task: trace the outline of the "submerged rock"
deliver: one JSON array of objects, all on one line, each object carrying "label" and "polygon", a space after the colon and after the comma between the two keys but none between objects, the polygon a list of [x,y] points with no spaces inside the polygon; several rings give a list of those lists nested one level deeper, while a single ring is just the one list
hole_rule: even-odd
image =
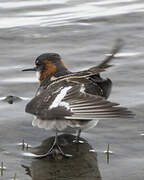
[{"label": "submerged rock", "polygon": [[[64,152],[68,154],[72,154],[72,157],[68,158],[61,157],[56,155],[57,156],[49,156],[45,158],[41,159],[34,159],[32,162],[30,167],[23,165],[25,169],[27,174],[32,177],[33,180],[56,180],[54,179],[61,180],[100,180],[101,178],[97,162],[97,154],[88,151],[93,148],[83,139],[80,140],[84,141],[84,143],[79,145],[74,143],[73,142],[75,136],[66,134],[59,136],[59,144]],[[51,145],[54,139],[54,137],[50,137],[42,143],[42,145],[38,147],[33,149],[33,153],[38,154],[43,154],[47,152]]]},{"label": "submerged rock", "polygon": [[1,100],[10,104],[12,104],[16,102],[18,102],[24,100],[24,98],[19,97],[11,95],[7,95],[9,96],[3,97],[2,96]]}]

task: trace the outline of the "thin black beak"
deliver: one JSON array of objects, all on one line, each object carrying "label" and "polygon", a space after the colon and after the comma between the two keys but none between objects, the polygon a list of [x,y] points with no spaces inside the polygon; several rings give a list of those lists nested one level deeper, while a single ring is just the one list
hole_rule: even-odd
[{"label": "thin black beak", "polygon": [[24,71],[36,71],[36,67],[28,69],[21,70]]}]

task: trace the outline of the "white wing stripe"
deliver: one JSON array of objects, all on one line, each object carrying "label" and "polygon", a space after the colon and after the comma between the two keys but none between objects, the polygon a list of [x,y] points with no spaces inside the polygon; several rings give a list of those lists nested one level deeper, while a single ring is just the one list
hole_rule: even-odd
[{"label": "white wing stripe", "polygon": [[70,85],[69,87],[67,87],[63,88],[60,92],[56,97],[51,105],[50,104],[49,110],[50,110],[59,106],[61,102],[67,93],[68,90],[72,88]]}]

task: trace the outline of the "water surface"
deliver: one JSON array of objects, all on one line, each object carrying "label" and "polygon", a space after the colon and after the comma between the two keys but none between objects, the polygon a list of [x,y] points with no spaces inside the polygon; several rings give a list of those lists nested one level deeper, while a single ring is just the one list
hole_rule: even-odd
[{"label": "water surface", "polygon": [[[144,174],[143,170],[144,160],[144,125],[143,121],[144,117],[143,111],[144,105],[144,85],[143,80],[144,76],[143,72],[144,66],[143,42],[144,36],[143,26],[144,12],[144,2],[139,0],[95,0],[79,0],[75,1],[63,0],[45,0],[39,1],[33,0],[13,1],[0,1],[0,17],[1,21],[0,26],[0,43],[1,47],[0,56],[0,97],[4,97],[8,95],[14,95],[29,98],[33,97],[38,87],[38,83],[34,74],[30,72],[28,74],[20,71],[27,67],[32,67],[37,56],[46,52],[56,52],[60,54],[68,67],[73,71],[82,70],[97,64],[106,57],[104,56],[109,53],[117,38],[123,39],[124,43],[124,47],[113,62],[114,66],[102,75],[111,78],[113,82],[113,88],[110,100],[117,102],[130,108],[137,115],[135,119],[113,119],[100,121],[97,127],[81,134],[86,139],[91,147],[96,150],[97,167],[100,174],[99,178],[106,180],[114,180],[118,179],[127,180],[144,180]],[[1,100],[0,104],[0,161],[4,161],[4,164],[7,168],[0,180],[11,179],[16,172],[17,179],[26,180],[39,178],[37,176],[29,176],[26,172],[26,168],[33,167],[37,169],[37,166],[44,167],[50,162],[36,161],[31,158],[26,158],[22,156],[23,151],[18,144],[24,139],[26,143],[36,146],[41,144],[41,142],[54,134],[53,132],[49,132],[42,129],[33,128],[31,124],[33,117],[24,112],[24,108],[29,99],[14,103],[11,105]],[[106,155],[104,152],[107,148],[107,144],[110,144],[110,150],[114,152],[110,156],[108,165]],[[83,180],[87,178],[83,176]]]}]

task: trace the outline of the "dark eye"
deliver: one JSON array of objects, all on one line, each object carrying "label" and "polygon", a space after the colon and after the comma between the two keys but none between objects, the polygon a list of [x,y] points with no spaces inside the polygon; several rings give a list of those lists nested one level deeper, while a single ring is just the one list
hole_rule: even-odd
[{"label": "dark eye", "polygon": [[38,61],[35,62],[36,66],[40,66],[42,64]]},{"label": "dark eye", "polygon": [[36,63],[36,66],[40,66],[41,64],[40,63]]}]

